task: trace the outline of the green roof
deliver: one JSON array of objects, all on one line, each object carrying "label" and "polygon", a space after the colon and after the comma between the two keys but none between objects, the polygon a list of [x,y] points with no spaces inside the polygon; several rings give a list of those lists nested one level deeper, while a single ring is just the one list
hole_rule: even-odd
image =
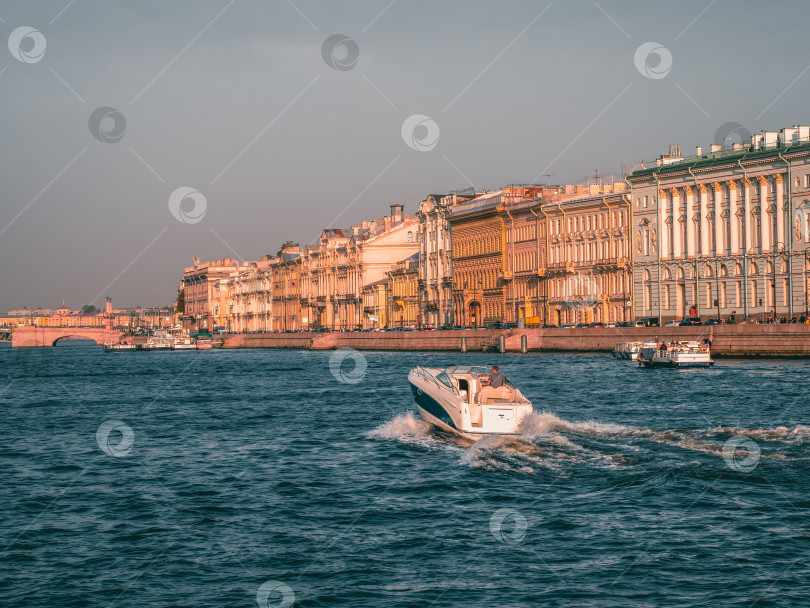
[{"label": "green roof", "polygon": [[745,149],[737,150],[726,150],[687,158],[667,164],[657,165],[634,171],[626,179],[642,178],[656,174],[664,175],[683,171],[688,168],[695,169],[706,168],[731,162],[735,163],[740,160],[754,160],[775,156],[780,153],[806,152],[810,150],[810,142],[803,142],[798,144],[790,145],[780,144],[756,150]]}]

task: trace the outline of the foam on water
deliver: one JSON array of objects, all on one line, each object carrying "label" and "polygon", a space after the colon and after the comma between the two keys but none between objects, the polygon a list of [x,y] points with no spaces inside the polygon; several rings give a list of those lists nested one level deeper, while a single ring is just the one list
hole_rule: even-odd
[{"label": "foam on water", "polygon": [[[757,441],[791,444],[800,443],[810,439],[810,426],[763,428],[720,427],[711,429],[654,429],[589,420],[580,422],[565,420],[547,411],[531,413],[521,422],[516,436],[496,436],[485,437],[471,444],[459,444],[453,437],[436,430],[409,410],[365,434],[370,439],[393,440],[430,449],[463,449],[458,462],[470,467],[496,471],[532,473],[540,469],[561,470],[572,465],[614,468],[633,466],[633,459],[627,454],[644,451],[649,442],[677,449],[722,457],[724,442],[732,435],[745,435]],[[762,452],[761,459],[787,459],[783,454]],[[576,441],[577,436],[585,441],[586,445]]]},{"label": "foam on water", "polygon": [[387,440],[392,440],[428,448],[448,447],[452,444],[438,439],[434,432],[432,425],[416,417],[413,411],[407,411],[369,431],[365,436],[370,439]]},{"label": "foam on water", "polygon": [[649,430],[616,424],[600,423],[592,420],[583,422],[570,422],[545,411],[540,413],[533,413],[522,420],[519,429],[519,434],[529,437],[552,432],[561,432],[568,431],[580,434],[601,437],[632,436],[653,432]]}]

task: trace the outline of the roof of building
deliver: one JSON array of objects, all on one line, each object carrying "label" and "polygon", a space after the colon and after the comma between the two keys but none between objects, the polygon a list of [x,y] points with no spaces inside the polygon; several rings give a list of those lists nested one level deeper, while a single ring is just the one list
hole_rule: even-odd
[{"label": "roof of building", "polygon": [[349,238],[354,235],[352,229],[332,228],[325,228],[322,233],[322,236],[329,238]]},{"label": "roof of building", "polygon": [[[663,155],[654,161],[639,163],[640,167],[636,169],[627,177],[628,181],[650,178],[653,174],[664,175],[682,172],[688,169],[697,170],[730,164],[735,164],[739,161],[756,161],[796,152],[803,153],[810,151],[810,139],[798,139],[790,143],[785,143],[779,139],[776,132],[763,132],[752,137],[752,139],[763,138],[766,134],[772,137],[767,140],[761,139],[755,148],[753,143],[736,144],[732,149],[723,149],[697,155],[684,157]],[[782,131],[794,131],[800,128],[808,128],[796,126]]]},{"label": "roof of building", "polygon": [[492,207],[500,205],[502,201],[503,189],[498,191],[488,192],[467,201],[460,203],[453,207],[451,211],[452,215],[459,215],[479,210],[486,207]]}]

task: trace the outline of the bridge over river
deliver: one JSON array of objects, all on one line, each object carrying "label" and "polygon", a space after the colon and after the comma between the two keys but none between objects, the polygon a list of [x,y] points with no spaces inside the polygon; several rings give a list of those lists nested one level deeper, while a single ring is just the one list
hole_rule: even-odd
[{"label": "bridge over river", "polygon": [[59,341],[66,339],[84,339],[93,340],[100,345],[106,342],[118,342],[124,334],[121,330],[112,330],[101,327],[50,327],[23,326],[13,328],[11,335],[12,347],[51,347]]}]

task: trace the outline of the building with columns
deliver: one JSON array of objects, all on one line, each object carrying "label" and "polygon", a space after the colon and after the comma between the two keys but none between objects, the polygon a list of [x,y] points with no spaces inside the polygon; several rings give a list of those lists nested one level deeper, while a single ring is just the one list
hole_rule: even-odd
[{"label": "building with columns", "polygon": [[548,219],[548,264],[546,269],[547,311],[548,323],[555,325],[599,322],[604,323],[616,323],[630,320],[632,312],[629,305],[632,301],[630,229],[630,201],[624,183],[611,184],[596,184],[560,187],[558,194],[542,205],[542,211]]},{"label": "building with columns", "polygon": [[419,224],[418,240],[420,261],[419,268],[419,288],[418,293],[420,316],[420,324],[433,327],[450,326],[454,325],[453,304],[453,284],[452,245],[450,227],[448,220],[450,212],[455,205],[473,198],[474,193],[471,188],[469,193],[443,195],[433,194],[427,196],[420,204],[416,217]]},{"label": "building with columns", "polygon": [[300,278],[302,307],[306,308],[307,328],[347,329],[377,327],[379,306],[365,303],[364,287],[388,278],[387,272],[396,269],[398,262],[418,253],[418,224],[416,219],[403,215],[403,205],[391,205],[391,215],[376,221],[364,222],[347,229],[324,229],[316,245],[305,248],[301,256]]},{"label": "building with columns", "polygon": [[264,256],[261,260],[246,263],[230,274],[226,283],[227,299],[227,329],[234,332],[257,331],[274,331],[297,330],[302,328],[302,320],[299,285],[299,266],[297,262],[300,256],[300,249],[297,243],[287,241],[275,256]]},{"label": "building with columns", "polygon": [[395,269],[388,272],[387,288],[388,300],[388,318],[391,326],[401,327],[406,326],[417,326],[420,321],[420,315],[418,291],[419,264],[419,254],[417,253],[404,260],[397,262]]},{"label": "building with columns", "polygon": [[507,186],[500,190],[481,194],[470,200],[458,203],[451,208],[448,221],[452,235],[453,317],[456,325],[477,327],[497,322],[527,323],[536,324],[543,322],[544,299],[543,278],[545,271],[545,222],[540,210],[544,188],[537,186]]},{"label": "building with columns", "polygon": [[691,316],[706,318],[735,316],[738,321],[750,316],[761,320],[807,314],[808,302],[808,231],[810,224],[810,126],[794,126],[777,132],[765,131],[728,148],[713,144],[707,152],[698,146],[695,156],[664,155],[646,167],[638,169],[627,177],[632,201],[634,266],[634,310],[636,317],[658,317],[663,321]]},{"label": "building with columns", "polygon": [[229,258],[200,263],[199,258],[194,258],[193,266],[185,268],[180,287],[183,293],[184,303],[184,309],[181,319],[184,327],[192,331],[213,331],[214,327],[225,326],[227,317],[226,304],[228,295],[227,284],[231,274],[240,267],[247,267],[247,263],[241,263]]}]

